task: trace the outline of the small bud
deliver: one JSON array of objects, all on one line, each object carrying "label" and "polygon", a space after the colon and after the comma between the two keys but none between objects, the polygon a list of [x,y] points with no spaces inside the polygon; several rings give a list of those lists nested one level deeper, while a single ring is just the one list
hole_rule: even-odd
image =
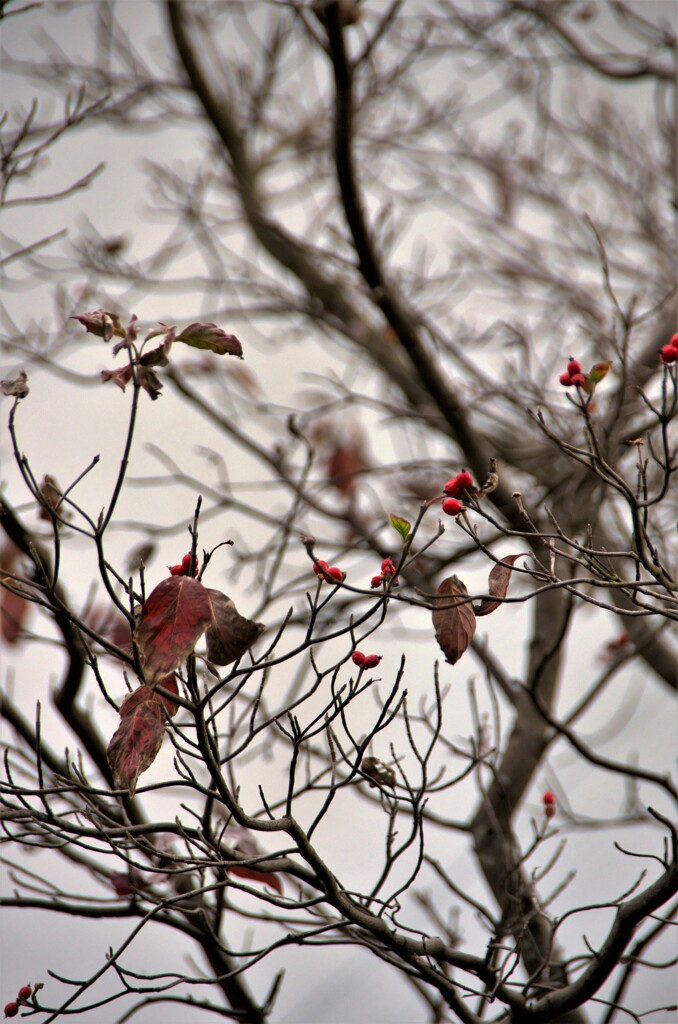
[{"label": "small bud", "polygon": [[662,347],[660,351],[660,358],[663,363],[667,365],[678,360],[678,346],[674,346],[672,342]]},{"label": "small bud", "polygon": [[366,656],[362,652],[358,650],[354,650],[351,657],[354,664],[360,667],[364,666],[366,660]]},{"label": "small bud", "polygon": [[372,654],[365,656],[363,665],[366,669],[378,667],[382,657],[375,654]]},{"label": "small bud", "polygon": [[390,576],[395,575],[395,564],[391,558],[385,558],[381,564],[381,571],[383,576]]},{"label": "small bud", "polygon": [[562,386],[568,387],[572,385],[572,380],[571,376],[567,371],[559,376],[559,381]]},{"label": "small bud", "polygon": [[21,1000],[26,1001],[31,998],[32,992],[32,988],[30,985],[26,985],[19,989],[17,996],[17,1000]]},{"label": "small bud", "polygon": [[462,504],[456,498],[447,498],[442,504],[442,511],[448,515],[455,516],[461,512],[463,508]]},{"label": "small bud", "polygon": [[383,581],[383,575],[376,575],[371,578],[370,586],[372,589],[376,589],[380,587]]},{"label": "small bud", "polygon": [[17,1015],[19,1010],[19,1005],[15,1002],[11,1002],[6,1004],[4,1008],[4,1012],[5,1018],[13,1017]]},{"label": "small bud", "polygon": [[571,357],[567,365],[567,373],[572,377],[582,372],[581,366],[579,362]]}]

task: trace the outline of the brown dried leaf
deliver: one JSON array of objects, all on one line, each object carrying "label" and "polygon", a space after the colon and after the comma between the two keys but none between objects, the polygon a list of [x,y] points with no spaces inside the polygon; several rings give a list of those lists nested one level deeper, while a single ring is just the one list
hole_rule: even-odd
[{"label": "brown dried leaf", "polygon": [[[151,765],[160,750],[164,736],[166,714],[164,706],[154,695],[152,700],[141,700],[134,707],[131,698],[137,698],[138,690],[128,696],[121,709],[121,723],[111,739],[107,752],[108,762],[112,770],[115,787],[128,789],[133,797],[139,775]],[[129,700],[129,710],[123,714],[123,709]]]},{"label": "brown dried leaf", "polygon": [[141,610],[135,630],[135,637],[146,682],[151,687],[173,673],[178,666],[192,653],[198,640],[213,621],[212,604],[206,588],[196,579],[186,576],[171,576],[164,580],[152,591]]},{"label": "brown dried leaf", "polygon": [[476,629],[475,615],[470,603],[464,600],[468,593],[466,586],[454,575],[443,580],[438,588],[432,615],[436,639],[449,663],[454,664],[459,660],[470,644]]},{"label": "brown dried leaf", "polygon": [[478,605],[474,605],[474,611],[477,616],[487,615],[494,611],[501,603],[507,593],[512,573],[512,569],[517,559],[528,554],[526,551],[517,554],[504,557],[494,566],[489,575],[488,586],[489,598],[484,598]]},{"label": "brown dried leaf", "polygon": [[219,591],[208,589],[207,593],[211,606],[211,622],[206,634],[208,661],[222,666],[232,663],[244,655],[266,628],[264,624],[255,622],[239,614],[232,600]]},{"label": "brown dried leaf", "polygon": [[24,398],[29,394],[28,379],[25,370],[21,369],[16,379],[4,379],[0,380],[0,393],[6,396],[20,398]]}]

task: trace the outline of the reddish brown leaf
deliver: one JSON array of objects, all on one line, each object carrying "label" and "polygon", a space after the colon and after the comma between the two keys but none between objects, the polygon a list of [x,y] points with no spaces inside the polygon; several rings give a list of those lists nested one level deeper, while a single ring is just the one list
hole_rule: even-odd
[{"label": "reddish brown leaf", "polygon": [[455,575],[447,578],[439,585],[432,615],[436,639],[449,663],[454,664],[459,660],[470,644],[476,629],[475,615],[470,603],[463,600],[468,593],[467,588]]},{"label": "reddish brown leaf", "polygon": [[[121,709],[121,723],[111,739],[107,752],[108,762],[111,768],[116,787],[129,789],[130,796],[134,796],[138,776],[151,765],[160,749],[164,735],[166,714],[165,709],[158,699],[144,700],[133,707],[131,698],[136,698],[138,690],[128,696]],[[123,713],[126,701],[130,701],[129,710]]]},{"label": "reddish brown leaf", "polygon": [[239,614],[233,601],[220,591],[207,589],[211,610],[211,622],[206,634],[208,660],[218,665],[228,665],[243,656],[265,629],[264,624],[252,621]]},{"label": "reddish brown leaf", "polygon": [[227,870],[236,876],[259,882],[273,889],[282,895],[283,887],[280,879],[274,872],[265,873],[243,865],[235,865],[231,863],[227,865]]},{"label": "reddish brown leaf", "polygon": [[236,336],[225,332],[214,324],[210,322],[199,322],[188,325],[174,340],[182,342],[194,348],[210,350],[218,355],[230,354],[242,358],[242,345]]},{"label": "reddish brown leaf", "polygon": [[192,653],[198,640],[213,621],[212,605],[206,589],[197,579],[185,576],[171,576],[160,583],[151,593],[142,608],[135,630],[135,637],[146,682],[151,687],[170,674]]},{"label": "reddish brown leaf", "polygon": [[[12,578],[7,578],[7,586],[0,585],[0,632],[4,640],[9,644],[15,644],[21,637],[24,623],[31,607],[31,603],[8,588],[14,585]],[[3,576],[3,569],[8,573],[16,572],[20,557],[20,551],[13,543],[9,542],[0,551],[0,583]]]},{"label": "reddish brown leaf", "polygon": [[[155,701],[161,704],[170,716],[174,716],[178,709],[178,705],[149,687],[142,684],[133,691],[126,695],[120,708],[120,714],[121,718],[133,712],[140,704],[150,701]],[[156,685],[174,694],[178,694],[178,686],[174,674],[158,681]]]},{"label": "reddish brown leaf", "polygon": [[525,552],[503,557],[494,567],[489,574],[488,587],[489,597],[482,600],[479,605],[474,605],[474,611],[477,616],[487,615],[496,610],[507,593],[512,573],[512,568],[518,558],[529,554]]}]

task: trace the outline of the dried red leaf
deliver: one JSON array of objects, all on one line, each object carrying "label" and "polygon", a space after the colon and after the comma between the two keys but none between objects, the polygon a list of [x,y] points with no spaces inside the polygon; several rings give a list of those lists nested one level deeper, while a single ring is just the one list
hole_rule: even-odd
[{"label": "dried red leaf", "polygon": [[[161,747],[165,731],[166,712],[162,703],[153,695],[153,700],[144,700],[125,711],[125,701],[121,709],[121,723],[111,739],[107,752],[108,762],[112,770],[115,787],[128,789],[130,796],[134,795],[139,775],[152,764]],[[126,700],[137,697],[138,691],[134,691]]]},{"label": "dried red leaf", "polygon": [[444,579],[438,587],[432,615],[436,639],[449,663],[454,664],[459,660],[469,646],[476,629],[475,615],[470,603],[464,600],[468,593],[467,588],[455,575]]},{"label": "dried red leaf", "polygon": [[342,443],[338,442],[327,458],[326,471],[328,482],[347,497],[354,493],[358,483],[359,474],[366,468],[364,455],[361,444],[351,440]]},{"label": "dried red leaf", "polygon": [[[14,644],[19,640],[23,631],[23,626],[32,604],[24,598],[6,587],[14,585],[14,581],[8,577],[6,586],[0,586],[0,633],[7,644]],[[0,582],[4,571],[8,573],[15,573],[20,557],[20,551],[13,543],[9,542],[0,551]]]},{"label": "dried red leaf", "polygon": [[512,569],[517,559],[529,554],[525,552],[503,557],[494,567],[489,574],[488,589],[490,597],[482,600],[479,604],[474,606],[474,611],[477,616],[487,615],[496,610],[507,593],[512,573]]},{"label": "dried red leaf", "polygon": [[146,682],[151,687],[170,675],[193,651],[197,642],[208,626],[213,623],[213,607],[207,590],[198,580],[187,576],[171,576],[164,580],[152,591],[141,610],[135,630],[135,637]]},{"label": "dried red leaf", "polygon": [[261,872],[249,867],[242,865],[236,865],[229,863],[226,869],[236,876],[259,882],[273,889],[282,895],[283,887],[280,879],[274,872]]},{"label": "dried red leaf", "polygon": [[228,354],[242,358],[242,345],[236,336],[225,332],[212,322],[195,322],[186,327],[175,339],[197,349],[209,350],[219,355]]},{"label": "dried red leaf", "polygon": [[[178,705],[149,687],[142,684],[126,696],[120,708],[120,716],[124,717],[134,711],[141,704],[153,700],[159,702],[165,709],[170,716],[174,716],[178,709]],[[156,685],[174,694],[178,694],[178,686],[174,674],[158,681]]]},{"label": "dried red leaf", "polygon": [[211,622],[206,634],[208,660],[218,665],[227,665],[241,658],[265,630],[264,624],[247,619],[238,612],[233,601],[220,591],[207,589],[211,610]]}]

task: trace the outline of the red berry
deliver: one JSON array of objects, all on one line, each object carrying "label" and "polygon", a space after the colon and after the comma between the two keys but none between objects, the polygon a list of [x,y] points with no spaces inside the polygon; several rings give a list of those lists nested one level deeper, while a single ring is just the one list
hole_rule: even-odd
[{"label": "red berry", "polygon": [[571,380],[572,385],[579,387],[583,387],[586,383],[587,379],[586,376],[581,373],[576,374],[572,375]]},{"label": "red berry", "polygon": [[463,506],[457,499],[451,497],[442,502],[442,511],[449,515],[455,516],[462,510]]},{"label": "red berry", "polygon": [[677,333],[672,336],[668,344],[675,348],[678,348],[678,333]]},{"label": "red berry", "polygon": [[328,568],[328,563],[323,560],[319,560],[318,562],[313,564],[313,570],[316,575],[321,578],[325,579],[325,572]]},{"label": "red berry", "polygon": [[374,575],[371,580],[370,587],[373,589],[379,588],[383,581],[383,575]]},{"label": "red berry", "polygon": [[32,993],[32,987],[28,985],[21,987],[17,995],[17,1000],[22,1000],[26,1001],[31,997]]},{"label": "red berry", "polygon": [[572,385],[572,380],[571,376],[567,371],[559,376],[559,381],[562,386],[568,387]]},{"label": "red berry", "polygon": [[458,478],[454,477],[447,481],[443,488],[443,493],[451,497],[455,496],[459,489],[458,483],[457,482]]},{"label": "red berry", "polygon": [[358,650],[354,650],[352,654],[352,660],[355,665],[359,666],[364,666],[366,660],[366,656],[362,652]]},{"label": "red berry", "polygon": [[364,667],[368,669],[373,668],[378,666],[381,660],[381,656],[375,654],[371,654],[364,657]]},{"label": "red berry", "polygon": [[581,374],[582,372],[581,366],[579,362],[571,357],[567,365],[567,373],[572,377],[577,374]]},{"label": "red berry", "polygon": [[[192,556],[190,553],[183,556],[181,563],[173,566],[169,567],[170,574],[176,576],[185,576],[192,575]],[[197,571],[197,565],[196,567],[196,573]]]},{"label": "red berry", "polygon": [[395,564],[391,558],[385,558],[381,564],[381,569],[382,575],[388,576],[395,575]]},{"label": "red berry", "polygon": [[543,802],[545,806],[552,806],[556,804],[556,797],[554,793],[550,790],[543,793]]},{"label": "red berry", "polygon": [[19,1010],[19,1005],[15,1002],[11,1002],[6,1004],[4,1008],[4,1013],[6,1018],[16,1016]]},{"label": "red berry", "polygon": [[678,360],[678,347],[675,347],[672,343],[662,347],[660,351],[660,358],[663,363],[667,365]]},{"label": "red berry", "polygon": [[462,470],[457,476],[456,478],[458,490],[467,489],[473,486],[473,482],[471,474],[467,470]]},{"label": "red berry", "polygon": [[333,580],[341,583],[345,578],[345,573],[339,568],[335,566],[327,568],[326,578],[329,577]]}]

